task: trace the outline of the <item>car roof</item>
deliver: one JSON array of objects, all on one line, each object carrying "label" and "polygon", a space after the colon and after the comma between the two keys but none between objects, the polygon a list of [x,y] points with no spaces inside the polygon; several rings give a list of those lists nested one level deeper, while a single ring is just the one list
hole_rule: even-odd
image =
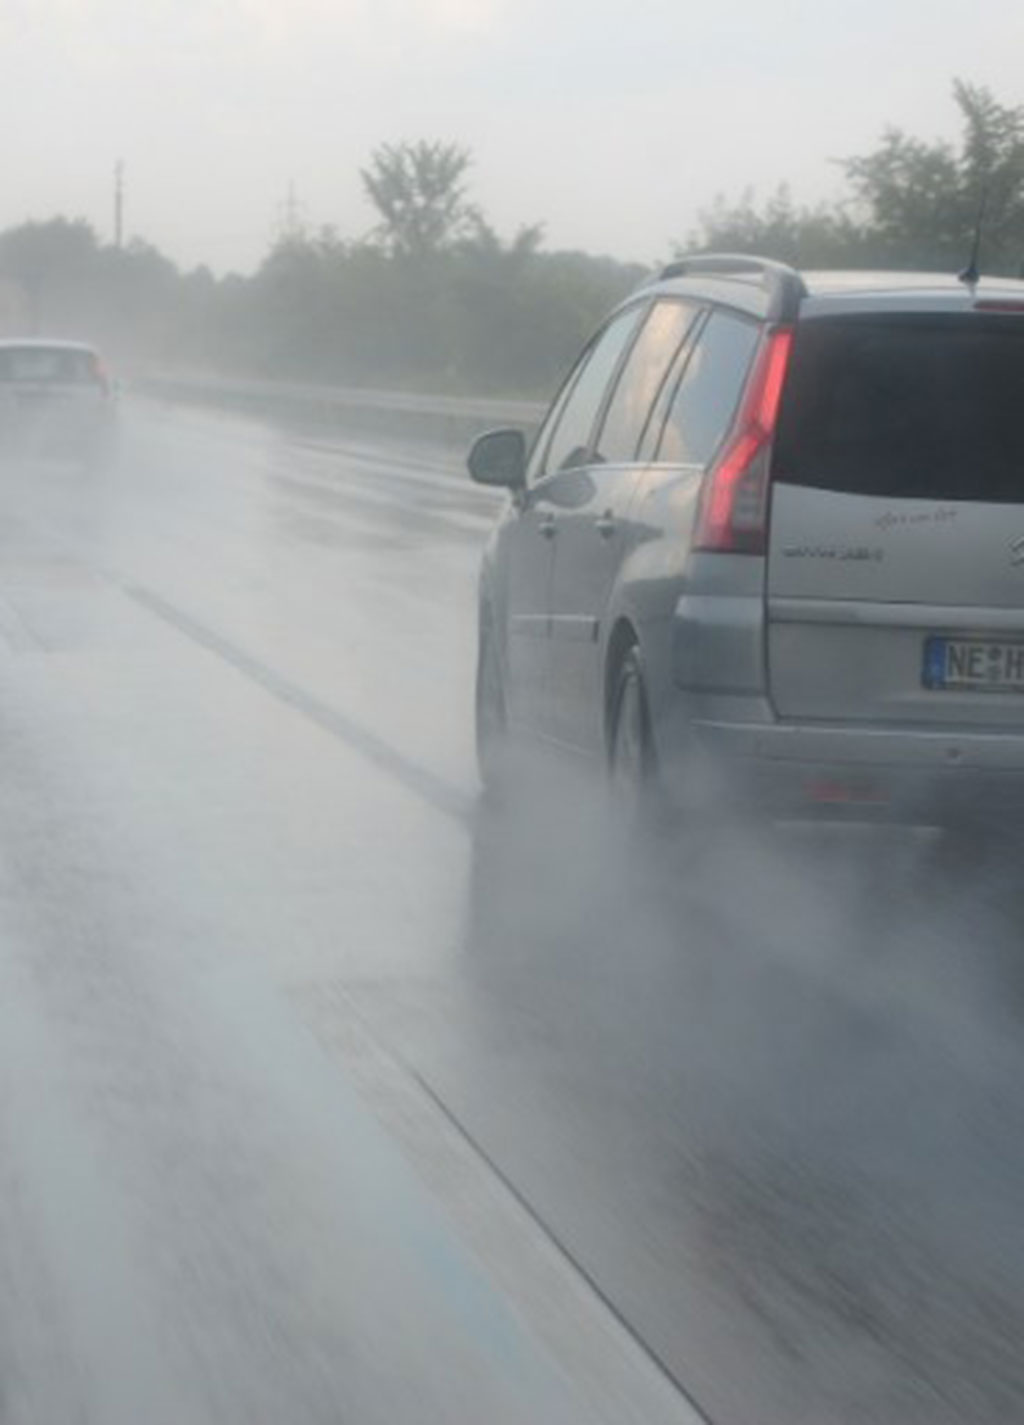
[{"label": "car roof", "polygon": [[969,283],[952,274],[930,272],[813,271],[800,273],[808,294],[801,306],[801,316],[808,317],[848,313],[853,310],[869,312],[936,312],[969,313],[992,303],[1019,304],[1024,313],[1024,281],[1005,278],[982,278],[976,283]]},{"label": "car roof", "polygon": [[22,349],[36,349],[76,351],[95,354],[96,350],[93,346],[80,341],[51,338],[30,337],[32,338],[12,338],[0,339],[0,350]]},{"label": "car roof", "polygon": [[[801,271],[800,275],[810,295],[840,292],[860,292],[864,293],[933,291],[937,293],[970,292],[972,287],[953,274],[927,271],[852,270],[826,270]],[[976,285],[976,290],[1024,297],[1024,281],[1005,278],[989,278],[981,277]]]},{"label": "car roof", "polygon": [[643,289],[646,293],[687,296],[728,306],[760,319],[789,320],[860,311],[927,311],[968,312],[985,302],[1024,303],[1024,281],[1007,278],[983,278],[971,285],[951,273],[856,270],[800,270],[765,259],[736,254],[701,254],[673,263]]}]

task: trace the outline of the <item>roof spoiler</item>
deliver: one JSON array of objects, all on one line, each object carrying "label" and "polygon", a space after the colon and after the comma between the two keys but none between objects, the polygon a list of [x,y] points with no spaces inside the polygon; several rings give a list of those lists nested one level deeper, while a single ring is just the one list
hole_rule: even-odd
[{"label": "roof spoiler", "polygon": [[660,274],[661,280],[699,275],[716,276],[728,280],[748,280],[755,277],[770,296],[769,320],[788,323],[796,319],[801,301],[808,295],[805,285],[797,270],[785,264],[754,256],[738,254],[697,254],[681,257],[667,265]]}]

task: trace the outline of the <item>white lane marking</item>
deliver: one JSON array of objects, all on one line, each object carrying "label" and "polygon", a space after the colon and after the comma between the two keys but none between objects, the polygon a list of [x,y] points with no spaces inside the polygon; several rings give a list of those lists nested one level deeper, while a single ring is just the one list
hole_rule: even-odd
[{"label": "white lane marking", "polygon": [[474,800],[402,753],[370,730],[312,695],[264,663],[178,608],[153,591],[138,585],[123,586],[126,595],[191,640],[257,684],[266,692],[299,713],[317,727],[344,742],[381,770],[447,817],[468,827]]},{"label": "white lane marking", "polygon": [[323,1045],[434,1194],[458,1222],[461,1233],[494,1280],[524,1314],[553,1357],[562,1363],[598,1413],[619,1425],[699,1425],[705,1418],[678,1382],[508,1178],[481,1149],[421,1075],[391,1049],[383,1047],[344,982],[326,983],[293,986],[289,993]]}]

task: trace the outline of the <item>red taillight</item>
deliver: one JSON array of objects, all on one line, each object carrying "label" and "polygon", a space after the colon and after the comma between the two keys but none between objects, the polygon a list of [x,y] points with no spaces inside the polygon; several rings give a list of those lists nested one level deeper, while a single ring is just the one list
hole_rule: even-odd
[{"label": "red taillight", "polygon": [[760,348],[734,425],[726,444],[707,475],[694,537],[694,548],[704,551],[762,553],[765,546],[770,452],[793,341],[793,329],[785,328],[772,331]]},{"label": "red taillight", "polygon": [[805,784],[805,795],[808,801],[824,805],[845,805],[884,806],[888,804],[889,798],[884,790],[872,783],[858,780],[848,781],[825,777],[819,777],[811,780]]},{"label": "red taillight", "polygon": [[100,387],[104,396],[108,399],[111,394],[111,385],[108,373],[100,357],[94,354],[91,358],[92,375],[94,380]]}]

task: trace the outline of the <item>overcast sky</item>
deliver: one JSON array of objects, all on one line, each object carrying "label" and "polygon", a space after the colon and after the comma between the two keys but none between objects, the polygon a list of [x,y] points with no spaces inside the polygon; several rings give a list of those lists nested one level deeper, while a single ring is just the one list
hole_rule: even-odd
[{"label": "overcast sky", "polygon": [[0,52],[5,60],[0,112],[5,137],[0,226],[59,213],[86,217],[110,237],[114,161],[126,160],[127,232],[148,238],[181,264],[250,270],[264,255],[291,180],[309,221],[355,237],[373,225],[357,175],[373,146],[384,140],[434,137],[466,144],[475,153],[474,195],[499,231],[542,220],[551,247],[578,247],[651,262],[664,254],[719,192],[735,197],[749,183],[763,193],[787,179],[800,200],[827,196],[839,186],[830,159],[866,150],[890,122],[930,137],[957,133],[949,86],[956,75],[989,85],[1005,103],[1024,102],[1024,0],[701,0],[211,0],[0,0]]}]

